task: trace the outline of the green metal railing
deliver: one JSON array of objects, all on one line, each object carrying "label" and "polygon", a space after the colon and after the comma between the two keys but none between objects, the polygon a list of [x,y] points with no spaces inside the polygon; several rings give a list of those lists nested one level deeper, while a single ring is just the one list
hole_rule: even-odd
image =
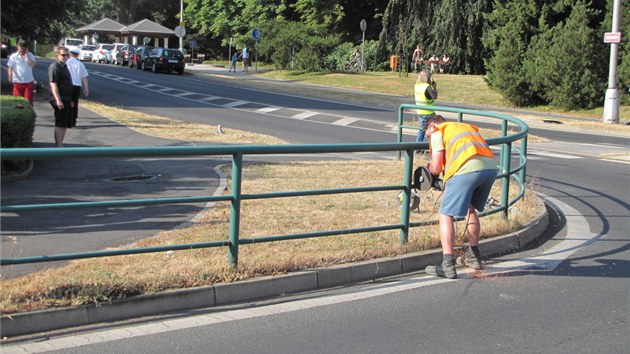
[{"label": "green metal railing", "polygon": [[[213,202],[225,201],[231,203],[228,240],[138,248],[0,259],[0,265],[9,265],[157,252],[216,247],[228,247],[229,264],[235,268],[238,264],[239,245],[297,239],[375,232],[389,230],[400,230],[400,244],[407,243],[410,228],[430,224],[436,222],[410,223],[410,204],[412,189],[413,159],[414,151],[428,148],[428,143],[402,142],[402,128],[408,128],[401,123],[404,109],[418,107],[414,105],[402,105],[399,112],[399,141],[395,143],[255,146],[251,145],[219,146],[122,147],[82,148],[30,148],[0,149],[1,160],[54,159],[138,157],[157,158],[170,158],[186,156],[232,156],[232,174],[231,193],[227,195],[213,196],[117,200],[62,203],[18,205],[0,205],[0,212],[30,212],[69,209],[126,207],[184,203]],[[369,192],[377,191],[403,191],[400,223],[358,228],[331,230],[240,239],[241,204],[244,200]],[[355,153],[356,152],[397,152],[405,158],[401,184],[364,187],[248,194],[241,194],[243,163],[243,156],[251,155]],[[508,207],[524,196],[526,153],[525,143],[518,151],[521,165],[510,171],[510,153],[513,141],[526,138],[527,126],[514,118],[481,112],[435,107],[440,110],[465,114],[483,115],[516,123],[522,130],[513,136],[507,136],[507,126],[503,129],[504,133],[501,138],[489,139],[489,144],[502,144],[501,173],[498,177],[506,180],[502,186],[504,198],[500,207],[482,214],[486,215],[503,211],[507,217]],[[507,200],[510,176],[517,173],[521,193],[511,201]]]}]

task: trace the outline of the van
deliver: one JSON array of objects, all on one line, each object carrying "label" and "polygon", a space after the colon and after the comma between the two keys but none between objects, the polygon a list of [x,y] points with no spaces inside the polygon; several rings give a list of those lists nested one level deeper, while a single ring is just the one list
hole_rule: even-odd
[{"label": "van", "polygon": [[84,44],[84,42],[82,39],[74,38],[64,38],[59,41],[59,46],[62,46],[68,48],[68,50],[76,49],[80,49],[80,46]]}]

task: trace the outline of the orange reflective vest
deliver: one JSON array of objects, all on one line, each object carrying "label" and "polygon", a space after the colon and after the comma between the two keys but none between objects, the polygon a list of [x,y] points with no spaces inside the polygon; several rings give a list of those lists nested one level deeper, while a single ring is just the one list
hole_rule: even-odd
[{"label": "orange reflective vest", "polygon": [[477,127],[466,123],[450,122],[445,122],[436,127],[442,134],[445,147],[445,164],[442,168],[444,172],[444,182],[454,175],[471,158],[477,156],[485,156],[495,158],[487,143],[479,133]]},{"label": "orange reflective vest", "polygon": [[[420,104],[427,105],[433,105],[435,100],[426,98],[426,91],[430,85],[427,83],[417,83],[414,87],[415,104],[420,105]],[[430,115],[436,113],[433,110],[417,109],[417,114],[424,115]]]}]

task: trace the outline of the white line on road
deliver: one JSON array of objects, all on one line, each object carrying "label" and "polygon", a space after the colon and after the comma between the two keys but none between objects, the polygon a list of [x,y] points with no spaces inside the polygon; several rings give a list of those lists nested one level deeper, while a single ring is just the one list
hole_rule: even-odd
[{"label": "white line on road", "polygon": [[563,159],[581,159],[584,157],[571,155],[566,154],[562,154],[547,152],[536,150],[528,150],[528,155],[531,154],[541,156],[558,158]]},{"label": "white line on road", "polygon": [[[390,283],[370,286],[359,291],[347,294],[325,296],[245,309],[224,311],[122,327],[51,339],[45,342],[27,343],[19,345],[7,345],[2,348],[2,353],[28,353],[77,347],[87,345],[162,333],[178,330],[290,312],[365,299],[440,284],[459,281],[466,281],[472,279],[474,275],[469,271],[459,273],[459,279],[451,280],[426,276],[419,276]],[[531,269],[549,271],[553,270],[563,261],[573,254],[602,236],[590,232],[588,221],[574,208],[554,198],[542,197],[559,208],[566,217],[567,237],[559,243],[538,255],[511,261],[488,265],[481,275],[476,274],[475,279],[485,278],[507,273]]]},{"label": "white line on road", "polygon": [[221,97],[215,96],[206,96],[206,97],[198,99],[198,101],[210,101],[219,99]]},{"label": "white line on road", "polygon": [[268,113],[281,109],[281,107],[266,107],[256,110],[256,112],[264,113]]},{"label": "white line on road", "polygon": [[221,105],[221,107],[230,108],[232,108],[247,104],[250,102],[244,101],[237,100],[237,101],[232,102]]},{"label": "white line on road", "polygon": [[335,125],[346,126],[351,124],[359,120],[360,119],[348,117],[345,117],[338,120],[331,123],[331,124]]},{"label": "white line on road", "polygon": [[305,119],[318,114],[319,113],[314,112],[307,111],[291,116],[291,118],[300,119]]}]

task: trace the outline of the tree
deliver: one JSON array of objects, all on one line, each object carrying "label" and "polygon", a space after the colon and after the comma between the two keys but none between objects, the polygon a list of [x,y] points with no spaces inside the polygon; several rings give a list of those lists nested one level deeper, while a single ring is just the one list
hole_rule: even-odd
[{"label": "tree", "polygon": [[10,34],[19,36],[28,41],[37,40],[42,43],[55,43],[68,32],[75,28],[76,23],[74,14],[79,13],[83,8],[83,3],[79,0],[53,0],[42,2],[34,2],[31,0],[7,0],[2,2],[2,28]]}]

